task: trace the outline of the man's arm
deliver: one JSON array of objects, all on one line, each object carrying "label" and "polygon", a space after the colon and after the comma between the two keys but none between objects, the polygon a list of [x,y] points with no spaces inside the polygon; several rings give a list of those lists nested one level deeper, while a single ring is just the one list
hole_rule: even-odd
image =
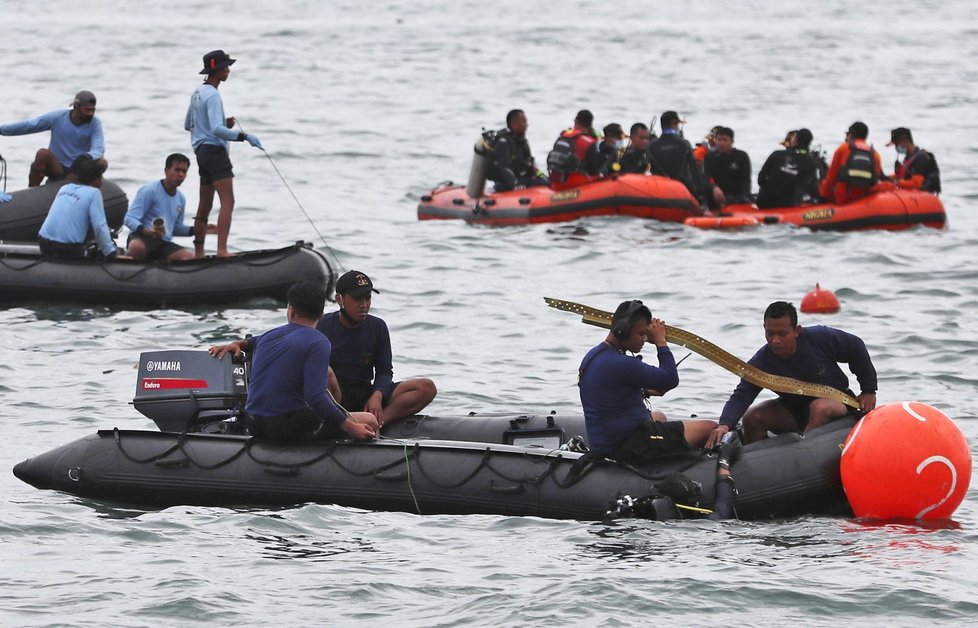
[{"label": "man's arm", "polygon": [[32,119],[1,125],[0,126],[0,135],[6,135],[13,136],[30,134],[50,130],[59,111],[54,111],[42,115]]},{"label": "man's arm", "polygon": [[88,155],[97,160],[103,158],[105,151],[105,145],[104,134],[102,124],[98,117],[94,117],[90,124],[92,129],[91,136],[91,143]]},{"label": "man's arm", "polygon": [[100,250],[107,257],[114,257],[117,253],[116,246],[113,240],[106,220],[102,198],[100,191],[96,188],[90,188],[95,192],[91,197],[88,210],[89,220]]}]

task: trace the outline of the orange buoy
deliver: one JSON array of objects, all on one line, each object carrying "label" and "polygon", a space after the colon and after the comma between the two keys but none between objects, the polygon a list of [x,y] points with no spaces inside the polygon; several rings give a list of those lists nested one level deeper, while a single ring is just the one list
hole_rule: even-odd
[{"label": "orange buoy", "polygon": [[846,495],[856,517],[875,519],[910,518],[917,519],[948,519],[961,503],[969,487],[972,471],[971,454],[964,434],[952,420],[934,407],[919,402],[901,402],[883,405],[868,413],[853,429],[846,440],[841,457],[841,476]]},{"label": "orange buoy", "polygon": [[822,290],[817,282],[815,289],[807,293],[803,299],[800,306],[800,310],[805,313],[832,313],[837,312],[840,308],[840,303],[837,297],[831,290]]},{"label": "orange buoy", "polygon": [[684,225],[695,227],[702,229],[735,229],[759,226],[760,222],[756,217],[741,215],[739,216],[707,216],[689,217],[684,220]]}]

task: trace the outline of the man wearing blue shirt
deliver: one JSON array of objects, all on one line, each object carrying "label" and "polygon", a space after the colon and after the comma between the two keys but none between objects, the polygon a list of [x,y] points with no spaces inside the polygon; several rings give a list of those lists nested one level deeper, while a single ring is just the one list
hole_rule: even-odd
[{"label": "man wearing blue shirt", "polygon": [[210,353],[219,359],[228,353],[238,357],[243,350],[253,354],[246,411],[252,434],[257,438],[285,442],[299,442],[339,437],[345,434],[359,441],[376,437],[376,418],[366,413],[349,413],[337,406],[327,393],[327,371],[331,350],[329,340],[314,329],[325,308],[326,293],[320,282],[306,280],[293,285],[288,292],[287,324],[271,330],[256,338],[242,339],[226,345],[210,347]]},{"label": "man wearing blue shirt", "polygon": [[116,257],[117,249],[107,224],[101,191],[102,177],[102,166],[90,157],[82,155],[71,166],[79,181],[66,183],[58,192],[39,231],[39,244],[42,255],[64,259],[76,259],[85,257],[85,239],[90,228],[94,233],[101,253],[107,258]]},{"label": "man wearing blue shirt", "polygon": [[207,223],[213,204],[215,190],[221,203],[217,225],[218,233],[217,256],[228,256],[227,242],[231,224],[234,202],[232,165],[229,158],[228,141],[246,141],[253,146],[265,150],[256,136],[230,130],[236,124],[235,117],[225,117],[222,99],[218,91],[218,86],[229,78],[231,65],[237,61],[222,50],[214,50],[203,56],[204,69],[199,72],[208,76],[203,84],[196,89],[191,99],[185,120],[185,129],[191,133],[191,143],[197,159],[200,178],[200,198],[194,228],[195,257],[203,257]]},{"label": "man wearing blue shirt", "polygon": [[[768,305],[763,322],[767,344],[755,353],[748,363],[770,374],[785,376],[812,383],[827,385],[842,391],[848,391],[849,381],[838,363],[847,363],[859,382],[861,393],[857,397],[862,412],[869,412],[876,407],[877,374],[864,342],[857,336],[834,328],[823,326],[802,327],[798,324],[797,311],[792,304],[781,301]],[[768,433],[806,432],[846,415],[849,411],[847,406],[837,400],[781,393],[774,399],[749,407],[763,388],[742,379],[722,410],[719,425],[711,436],[708,446],[729,431],[743,418],[743,432],[747,443],[766,438]]]},{"label": "man wearing blue shirt", "polygon": [[428,405],[438,392],[431,379],[423,378],[393,382],[391,341],[388,327],[383,320],[369,314],[372,293],[377,292],[368,276],[359,271],[351,270],[338,279],[335,287],[336,301],[341,309],[323,317],[316,328],[332,342],[333,351],[330,358],[331,390],[339,402],[349,409],[364,410],[376,416],[380,425],[415,414]]},{"label": "man wearing blue shirt", "polygon": [[96,98],[92,92],[85,90],[76,93],[72,108],[53,111],[32,119],[0,126],[0,135],[10,136],[31,134],[51,130],[49,146],[38,150],[29,172],[29,187],[39,186],[46,176],[50,182],[66,177],[76,159],[84,155],[96,160],[104,171],[109,166],[104,158],[105,144],[101,120],[95,116]]},{"label": "man wearing blue shirt", "polygon": [[130,230],[127,255],[135,259],[165,259],[169,261],[191,259],[195,257],[193,252],[174,243],[173,236],[193,236],[193,227],[184,224],[186,201],[184,194],[178,189],[186,178],[190,162],[184,154],[175,153],[166,157],[164,179],[148,183],[139,189],[124,218],[124,224]]},{"label": "man wearing blue shirt", "polygon": [[[668,421],[662,412],[652,412],[645,400],[651,396],[660,396],[679,385],[679,378],[675,360],[667,344],[664,322],[651,316],[650,309],[639,300],[622,302],[614,313],[611,330],[604,341],[590,350],[582,361],[579,370],[579,387],[590,451],[594,454],[630,463],[648,461],[667,453],[701,447],[717,423],[707,420]],[[641,351],[647,341],[657,346],[658,367],[645,364],[637,354]]]}]

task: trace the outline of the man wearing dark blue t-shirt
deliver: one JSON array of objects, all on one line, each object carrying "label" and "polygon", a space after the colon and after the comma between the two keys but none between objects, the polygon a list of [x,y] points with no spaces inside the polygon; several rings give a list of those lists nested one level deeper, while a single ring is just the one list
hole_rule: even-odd
[{"label": "man wearing dark blue t-shirt", "polygon": [[[781,301],[770,304],[764,314],[764,326],[767,343],[749,360],[750,364],[770,374],[785,376],[812,383],[827,385],[842,391],[848,390],[849,382],[838,363],[847,363],[859,382],[861,393],[857,397],[862,412],[868,412],[876,407],[877,374],[864,342],[857,336],[834,328],[823,326],[801,327],[798,323],[797,312],[792,304]],[[841,401],[782,393],[776,398],[749,407],[763,388],[742,379],[722,410],[719,425],[709,441],[718,440],[743,418],[743,429],[746,443],[766,438],[768,433],[806,432],[845,415],[850,411]]]},{"label": "man wearing dark blue t-shirt", "polygon": [[219,358],[230,352],[237,357],[243,350],[253,354],[248,396],[245,410],[251,422],[250,428],[255,437],[284,442],[307,441],[338,437],[346,434],[355,439],[373,438],[376,434],[376,418],[366,413],[349,413],[342,410],[327,394],[327,371],[331,349],[328,339],[316,331],[315,326],[324,311],[326,294],[321,283],[303,280],[288,291],[287,323],[255,338],[247,338],[227,345],[211,347],[210,353]]},{"label": "man wearing dark blue t-shirt", "polygon": [[[675,360],[666,342],[665,325],[661,320],[652,318],[650,310],[640,301],[625,301],[617,309],[612,320],[612,328],[604,342],[591,349],[582,361],[579,371],[579,387],[591,453],[627,462],[642,462],[666,453],[701,447],[714,428],[715,422],[706,420],[668,421],[662,412],[651,412],[645,401],[650,396],[660,396],[677,386],[679,381]],[[659,367],[644,364],[640,356],[625,353],[639,353],[648,340],[657,346]]]},{"label": "man wearing dark blue t-shirt", "polygon": [[338,278],[335,288],[338,311],[324,316],[315,327],[331,341],[332,349],[329,365],[331,370],[330,391],[344,407],[351,410],[363,410],[375,415],[380,425],[415,414],[428,405],[438,392],[431,379],[423,378],[394,382],[393,378],[391,342],[388,327],[382,319],[369,314],[373,293],[378,293],[369,277],[360,271],[352,270]]}]

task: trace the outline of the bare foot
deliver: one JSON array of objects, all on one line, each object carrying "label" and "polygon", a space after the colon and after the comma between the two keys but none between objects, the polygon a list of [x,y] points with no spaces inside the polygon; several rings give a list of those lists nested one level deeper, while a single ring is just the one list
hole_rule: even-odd
[{"label": "bare foot", "polygon": [[221,251],[220,249],[216,254],[217,257],[231,257],[235,255],[234,253],[231,253],[226,250]]}]

